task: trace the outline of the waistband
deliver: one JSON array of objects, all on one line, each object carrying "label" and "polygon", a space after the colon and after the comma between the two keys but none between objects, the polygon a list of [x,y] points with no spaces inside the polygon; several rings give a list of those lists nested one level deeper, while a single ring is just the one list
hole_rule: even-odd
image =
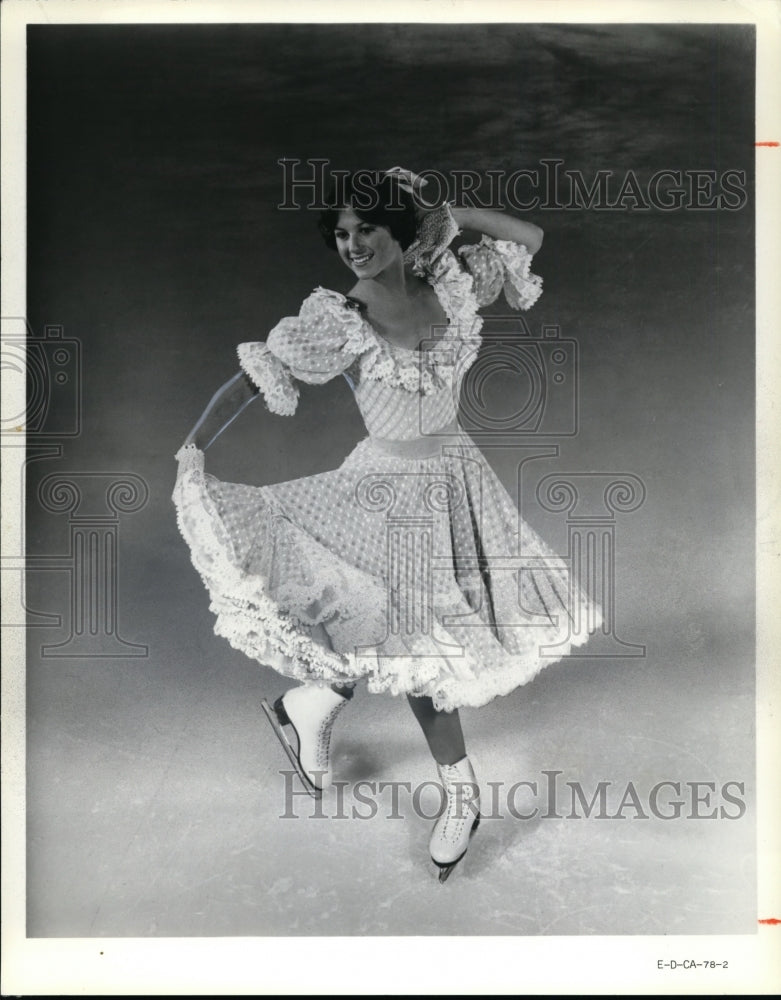
[{"label": "waistband", "polygon": [[472,443],[457,421],[453,422],[428,435],[406,440],[394,440],[371,436],[367,440],[372,448],[385,454],[401,458],[419,458],[430,457],[440,454],[446,445],[468,445]]}]

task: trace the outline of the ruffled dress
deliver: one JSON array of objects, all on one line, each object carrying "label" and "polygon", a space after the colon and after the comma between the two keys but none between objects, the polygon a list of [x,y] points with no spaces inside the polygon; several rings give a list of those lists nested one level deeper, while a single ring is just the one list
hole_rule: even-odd
[{"label": "ruffled dress", "polygon": [[[515,504],[477,446],[457,422],[460,386],[481,345],[479,308],[496,300],[502,292],[512,309],[528,309],[541,294],[541,279],[530,272],[531,256],[523,245],[483,237],[479,244],[416,257],[415,270],[433,286],[449,322],[417,351],[394,346],[378,334],[364,317],[359,302],[319,286],[304,301],[297,316],[283,317],[264,341],[238,345],[239,362],[275,414],[293,415],[299,402],[296,380],[318,385],[342,374],[350,384],[368,432],[336,470],[261,487],[222,482],[204,471],[204,453],[191,444],[180,449],[174,494],[179,526],[210,595],[216,633],[249,656],[291,678],[327,684],[366,680],[370,693],[429,695],[439,710],[481,706],[531,680],[545,666],[567,655],[601,625],[601,612],[579,586],[567,566],[520,517]],[[330,649],[312,632],[320,624],[328,637]]]}]

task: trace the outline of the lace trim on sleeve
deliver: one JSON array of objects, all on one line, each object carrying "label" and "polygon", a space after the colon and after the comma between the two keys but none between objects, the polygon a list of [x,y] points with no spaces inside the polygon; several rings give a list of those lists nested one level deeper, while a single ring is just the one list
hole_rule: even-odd
[{"label": "lace trim on sleeve", "polygon": [[497,240],[484,234],[479,244],[460,247],[459,252],[473,278],[475,295],[480,306],[494,302],[502,291],[510,307],[517,310],[525,310],[534,305],[542,293],[542,278],[529,272],[533,256],[523,244],[505,240]]},{"label": "lace trim on sleeve", "polygon": [[240,344],[237,349],[239,361],[242,368],[262,393],[268,410],[279,415],[291,415],[295,413],[299,397],[299,393],[290,375],[281,361],[274,356],[265,342],[249,342]]}]

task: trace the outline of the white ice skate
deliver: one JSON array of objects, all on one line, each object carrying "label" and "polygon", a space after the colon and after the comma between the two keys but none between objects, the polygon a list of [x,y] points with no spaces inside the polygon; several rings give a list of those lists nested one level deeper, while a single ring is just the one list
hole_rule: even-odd
[{"label": "white ice skate", "polygon": [[431,857],[439,869],[439,882],[445,882],[454,868],[465,855],[471,835],[477,830],[480,821],[479,804],[479,790],[471,763],[467,756],[452,765],[437,764],[438,773],[446,794],[445,806],[434,827],[429,846]]},{"label": "white ice skate", "polygon": [[[319,798],[332,781],[330,758],[330,743],[333,723],[341,710],[351,699],[328,688],[306,683],[288,691],[276,700],[272,709],[266,700],[262,700],[262,706],[288,757],[298,773],[307,791],[315,798]],[[289,726],[295,737],[294,741],[289,740],[284,727]]]}]

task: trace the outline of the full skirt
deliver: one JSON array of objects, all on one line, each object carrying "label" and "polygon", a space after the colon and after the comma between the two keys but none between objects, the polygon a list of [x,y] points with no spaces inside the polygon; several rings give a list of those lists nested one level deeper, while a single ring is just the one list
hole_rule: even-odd
[{"label": "full skirt", "polygon": [[179,526],[210,595],[216,633],[253,658],[288,677],[325,684],[366,680],[370,692],[429,696],[439,710],[481,706],[529,681],[542,669],[585,642],[602,624],[601,612],[575,581],[565,558],[555,554],[521,517],[511,497],[471,438],[461,430],[423,457],[398,452],[370,437],[363,439],[336,470],[264,487],[222,482],[204,471],[204,454],[190,445],[178,452],[179,470],[174,494]]}]

